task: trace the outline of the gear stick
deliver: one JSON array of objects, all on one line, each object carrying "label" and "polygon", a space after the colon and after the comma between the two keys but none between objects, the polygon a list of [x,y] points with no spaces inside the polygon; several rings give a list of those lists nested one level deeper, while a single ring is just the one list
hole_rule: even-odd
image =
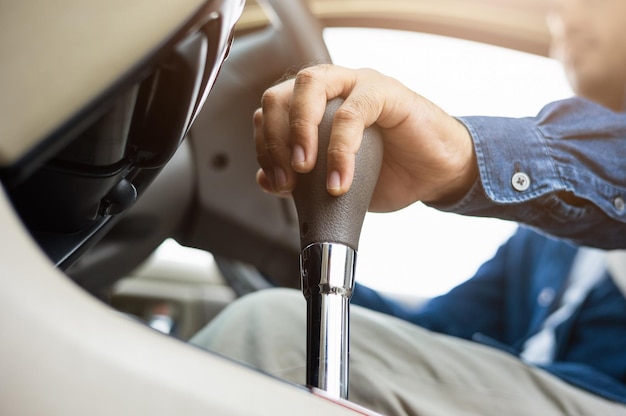
[{"label": "gear stick", "polygon": [[325,114],[319,128],[318,159],[312,172],[300,175],[293,194],[299,221],[301,245],[300,264],[303,292],[307,302],[307,385],[326,391],[332,397],[347,399],[348,393],[349,313],[349,303],[354,284],[357,249],[362,225],[377,181],[382,159],[382,137],[375,126],[365,130],[362,143],[356,158],[354,180],[349,192],[339,197],[331,196],[326,190],[327,162],[327,151],[334,114],[344,100],[337,98],[328,102]]}]

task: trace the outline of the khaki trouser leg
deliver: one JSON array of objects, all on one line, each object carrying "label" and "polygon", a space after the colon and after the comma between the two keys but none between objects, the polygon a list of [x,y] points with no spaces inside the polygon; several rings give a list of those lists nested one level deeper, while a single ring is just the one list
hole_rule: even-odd
[{"label": "khaki trouser leg", "polygon": [[[527,366],[511,355],[479,344],[431,332],[401,320],[354,306],[351,310],[350,379],[349,393],[351,401],[387,415],[542,415],[626,415],[626,407],[603,399],[572,386],[541,370]],[[305,378],[306,336],[306,312],[304,298],[299,291],[284,289],[272,289],[246,296],[229,307],[209,325],[192,339],[192,343],[255,366],[268,373],[303,385]]]}]

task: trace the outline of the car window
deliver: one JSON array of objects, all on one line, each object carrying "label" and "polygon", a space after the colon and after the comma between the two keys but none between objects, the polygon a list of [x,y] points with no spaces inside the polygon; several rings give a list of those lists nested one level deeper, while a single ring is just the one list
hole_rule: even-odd
[{"label": "car window", "polygon": [[[334,63],[352,68],[369,67],[394,77],[454,115],[485,115],[519,117],[534,115],[548,102],[572,96],[559,63],[552,59],[479,43],[433,35],[395,30],[352,28],[325,28],[324,36]],[[442,293],[472,275],[478,266],[491,257],[497,248],[515,230],[515,224],[495,219],[473,218],[438,212],[419,203],[400,211],[389,214],[367,214],[361,236],[357,269],[357,281],[377,289],[395,293],[431,296]]]}]

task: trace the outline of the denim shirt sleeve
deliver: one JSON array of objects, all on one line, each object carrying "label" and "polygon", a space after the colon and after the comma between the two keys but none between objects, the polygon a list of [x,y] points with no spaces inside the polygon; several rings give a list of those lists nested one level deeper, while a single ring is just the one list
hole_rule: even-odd
[{"label": "denim shirt sleeve", "polygon": [[479,169],[479,179],[468,193],[457,204],[445,206],[431,205],[441,210],[467,215],[496,217],[520,222],[553,235],[566,238],[580,244],[606,248],[626,248],[626,114],[616,113],[584,99],[574,98],[548,104],[536,117],[518,119],[495,117],[459,117],[472,136]]}]

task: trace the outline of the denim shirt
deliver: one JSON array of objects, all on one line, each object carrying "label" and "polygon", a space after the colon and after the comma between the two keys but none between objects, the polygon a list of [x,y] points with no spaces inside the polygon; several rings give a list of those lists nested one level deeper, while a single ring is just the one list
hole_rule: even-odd
[{"label": "denim shirt", "polygon": [[580,244],[602,248],[626,248],[626,113],[617,113],[582,98],[573,98],[549,104],[535,117],[517,119],[497,117],[459,117],[472,136],[480,177],[466,196],[454,205],[447,206],[432,205],[439,209],[467,215],[496,217],[520,222],[556,236],[563,237]]}]

